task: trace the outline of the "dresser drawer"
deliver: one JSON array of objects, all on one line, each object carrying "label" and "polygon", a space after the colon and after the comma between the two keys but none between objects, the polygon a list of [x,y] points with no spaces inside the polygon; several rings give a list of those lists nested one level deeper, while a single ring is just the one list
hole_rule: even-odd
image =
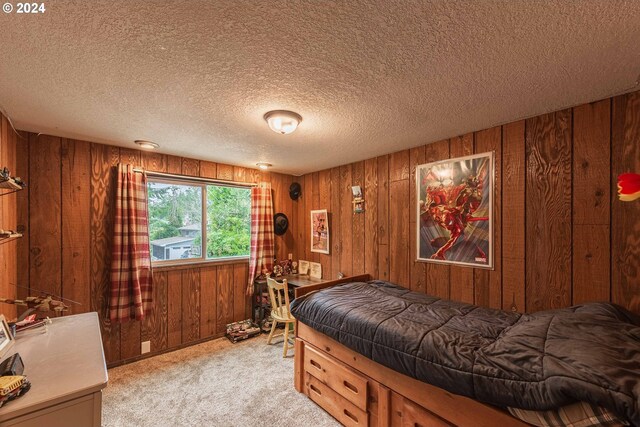
[{"label": "dresser drawer", "polygon": [[305,346],[304,357],[304,370],[323,383],[364,411],[367,411],[367,379],[341,364],[330,356],[323,354],[310,346]]},{"label": "dresser drawer", "polygon": [[368,420],[368,414],[340,395],[318,379],[311,375],[306,374],[306,393],[309,397],[313,401],[324,409],[346,427],[367,427],[369,423]]}]

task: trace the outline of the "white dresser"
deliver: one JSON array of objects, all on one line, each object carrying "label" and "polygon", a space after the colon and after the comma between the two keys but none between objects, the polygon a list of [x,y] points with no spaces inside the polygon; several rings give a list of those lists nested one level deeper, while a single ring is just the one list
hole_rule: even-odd
[{"label": "white dresser", "polygon": [[25,366],[24,373],[32,384],[30,391],[13,401],[6,403],[0,410],[0,426],[43,427],[81,427],[86,426],[101,427],[102,389],[106,387],[108,379],[97,313],[93,312],[53,319],[47,333],[18,337],[15,346],[6,354],[20,353]]}]

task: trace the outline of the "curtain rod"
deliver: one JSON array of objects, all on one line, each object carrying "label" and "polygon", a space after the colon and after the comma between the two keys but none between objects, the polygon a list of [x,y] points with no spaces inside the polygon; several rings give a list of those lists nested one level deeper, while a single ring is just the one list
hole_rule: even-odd
[{"label": "curtain rod", "polygon": [[150,171],[146,171],[140,168],[133,168],[134,172],[141,173],[146,173],[148,176],[169,178],[186,181],[195,181],[199,182],[210,183],[223,184],[228,186],[245,187],[255,187],[260,184],[254,183],[250,183],[233,181],[227,180],[198,177],[189,176],[174,174],[160,172]]}]

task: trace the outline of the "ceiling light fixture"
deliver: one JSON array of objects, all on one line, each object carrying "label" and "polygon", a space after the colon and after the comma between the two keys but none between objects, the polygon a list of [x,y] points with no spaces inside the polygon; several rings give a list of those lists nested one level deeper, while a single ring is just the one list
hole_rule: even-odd
[{"label": "ceiling light fixture", "polygon": [[259,162],[256,164],[260,169],[265,170],[269,169],[268,168],[272,166],[272,164],[264,162]]},{"label": "ceiling light fixture", "polygon": [[151,150],[158,148],[159,146],[158,144],[151,141],[143,140],[137,140],[133,141],[142,149]]},{"label": "ceiling light fixture", "polygon": [[289,134],[295,131],[302,120],[301,116],[295,112],[283,110],[268,111],[264,116],[264,118],[267,122],[271,130],[277,133],[284,134]]}]

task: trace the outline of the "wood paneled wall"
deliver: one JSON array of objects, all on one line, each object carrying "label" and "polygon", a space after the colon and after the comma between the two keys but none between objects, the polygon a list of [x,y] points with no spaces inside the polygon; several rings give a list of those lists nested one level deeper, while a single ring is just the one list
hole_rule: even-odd
[{"label": "wood paneled wall", "polygon": [[[640,202],[619,202],[616,193],[616,178],[622,172],[640,172],[640,92],[628,94],[468,134],[359,162],[305,175],[297,179],[303,185],[303,196],[297,203],[296,241],[297,257],[323,263],[323,276],[335,278],[339,271],[347,275],[364,273],[434,295],[484,306],[530,312],[598,300],[611,301],[640,312]],[[495,270],[486,270],[416,262],[415,168],[423,163],[488,151],[495,151]],[[329,210],[331,255],[310,253],[309,210],[325,208]],[[352,214],[351,185],[361,185],[365,199],[365,213]]]},{"label": "wood paneled wall", "polygon": [[[18,223],[24,226],[28,233],[17,246],[18,283],[49,292],[80,302],[81,306],[71,305],[71,314],[95,310],[99,313],[107,363],[112,365],[140,356],[141,342],[150,340],[152,354],[224,334],[225,324],[251,317],[250,300],[245,295],[249,262],[206,264],[190,267],[167,267],[154,269],[154,289],[155,311],[142,322],[134,321],[122,324],[112,324],[106,319],[115,186],[115,165],[121,162],[141,166],[146,170],[245,182],[271,182],[274,193],[274,209],[287,215],[291,222],[295,222],[292,202],[288,195],[291,176],[204,161],[44,135],[28,134],[18,150],[19,163],[28,167],[20,172],[29,185],[25,200],[18,208]],[[293,249],[293,234],[291,230],[276,240],[276,253],[279,258],[285,258]]]},{"label": "wood paneled wall", "polygon": [[[17,270],[17,239],[6,242],[0,241],[0,297],[10,299],[16,298],[17,294],[18,275]],[[17,172],[17,150],[21,142],[19,137],[13,129],[6,117],[0,114],[0,169],[8,167],[14,177]],[[24,194],[19,192],[15,193],[0,189],[0,229],[17,230],[17,206]],[[9,320],[16,316],[16,306],[0,303],[0,313],[4,314]]]}]

